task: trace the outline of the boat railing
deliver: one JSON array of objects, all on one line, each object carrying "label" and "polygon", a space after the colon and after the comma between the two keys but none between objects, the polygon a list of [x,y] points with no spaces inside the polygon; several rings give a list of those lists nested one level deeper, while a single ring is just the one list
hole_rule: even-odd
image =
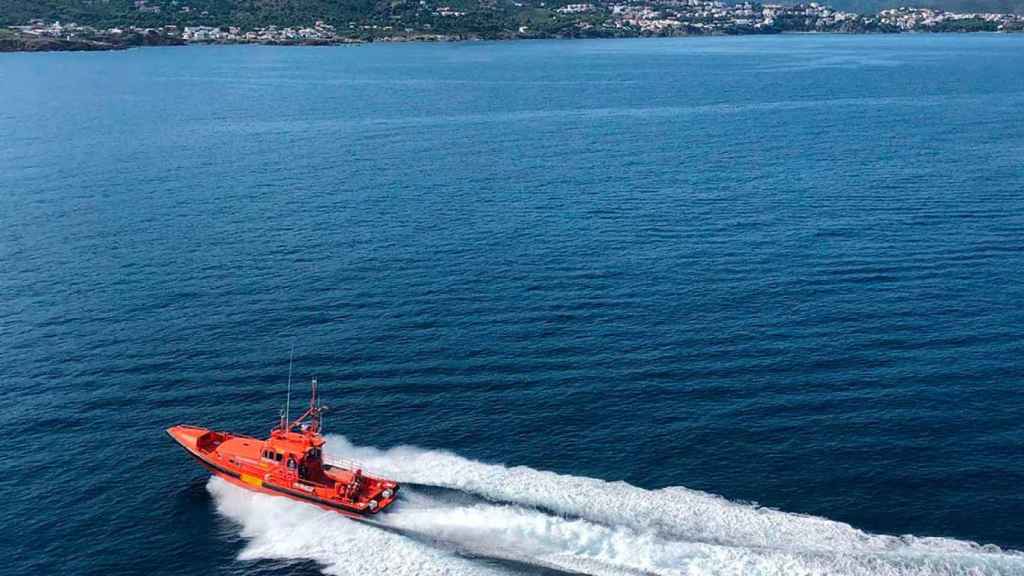
[{"label": "boat railing", "polygon": [[361,470],[364,475],[377,476],[374,472],[366,467],[363,463],[352,459],[340,457],[325,457],[323,457],[323,464],[333,467],[352,471]]}]

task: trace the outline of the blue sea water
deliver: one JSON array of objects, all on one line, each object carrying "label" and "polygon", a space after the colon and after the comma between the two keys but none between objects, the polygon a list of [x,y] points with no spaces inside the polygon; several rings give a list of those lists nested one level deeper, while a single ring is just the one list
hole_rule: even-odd
[{"label": "blue sea water", "polygon": [[[1024,574],[1024,498],[1024,35],[812,36],[384,45],[328,48],[186,47],[114,53],[0,54],[0,398],[5,568],[15,574],[472,574],[561,572],[603,574]],[[165,427],[187,422],[263,436],[283,406],[290,346],[295,345],[296,404],[302,404],[307,378],[317,375],[331,412],[329,452],[356,457],[411,486],[381,527],[361,525],[303,505],[248,493],[209,478],[164,435]]]}]

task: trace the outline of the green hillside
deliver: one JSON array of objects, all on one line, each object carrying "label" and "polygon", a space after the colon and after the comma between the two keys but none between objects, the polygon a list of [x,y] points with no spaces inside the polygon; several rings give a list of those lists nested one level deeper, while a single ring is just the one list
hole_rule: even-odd
[{"label": "green hillside", "polygon": [[[230,25],[246,28],[270,25],[309,25],[320,18],[342,29],[352,25],[409,26],[439,32],[455,32],[470,30],[486,35],[490,31],[513,28],[528,21],[533,8],[543,6],[547,9],[583,0],[519,0],[333,0],[0,0],[0,25],[25,24],[31,19],[58,20],[96,26]],[[1024,0],[818,0],[837,9],[868,14],[885,8],[910,5],[964,12],[986,11],[1024,13]],[[459,18],[447,18],[436,12],[442,5],[463,13]],[[590,0],[596,4],[614,3],[608,0]]]},{"label": "green hillside", "polygon": [[376,10],[375,0],[347,0],[340,2],[325,0],[149,0],[143,3],[130,0],[0,0],[0,22],[7,24],[23,23],[33,18],[72,21],[82,24],[103,25],[137,25],[144,26],[170,24],[233,24],[243,26],[262,24],[307,24],[311,18],[329,17],[333,19],[362,19]]}]

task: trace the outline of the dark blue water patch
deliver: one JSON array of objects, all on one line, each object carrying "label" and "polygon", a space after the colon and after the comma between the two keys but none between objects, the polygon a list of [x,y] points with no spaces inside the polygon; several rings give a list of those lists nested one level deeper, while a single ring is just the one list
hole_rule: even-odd
[{"label": "dark blue water patch", "polygon": [[120,54],[5,55],[0,103],[0,294],[3,440],[20,447],[1,481],[9,517],[22,519],[15,571],[94,573],[313,574],[323,566],[303,558],[237,560],[248,539],[219,511],[200,471],[162,433],[167,426],[188,422],[265,435],[283,404],[289,349],[295,344],[296,390],[316,374],[332,407],[327,426],[363,446],[419,445],[451,450],[465,457],[654,487],[684,486],[792,512],[818,515],[878,533],[941,536],[1023,549],[1024,409],[1016,393],[1024,375],[1022,145],[1020,39],[1013,36],[813,37],[386,46],[320,50],[228,47],[138,50]]}]

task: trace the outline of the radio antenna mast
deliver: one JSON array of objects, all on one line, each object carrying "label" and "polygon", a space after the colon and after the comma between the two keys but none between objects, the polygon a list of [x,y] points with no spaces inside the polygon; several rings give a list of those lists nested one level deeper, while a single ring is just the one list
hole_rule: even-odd
[{"label": "radio antenna mast", "polygon": [[294,342],[292,342],[289,361],[288,381],[285,414],[285,431],[287,432],[290,422],[290,397],[291,385],[292,371],[294,348]]}]

